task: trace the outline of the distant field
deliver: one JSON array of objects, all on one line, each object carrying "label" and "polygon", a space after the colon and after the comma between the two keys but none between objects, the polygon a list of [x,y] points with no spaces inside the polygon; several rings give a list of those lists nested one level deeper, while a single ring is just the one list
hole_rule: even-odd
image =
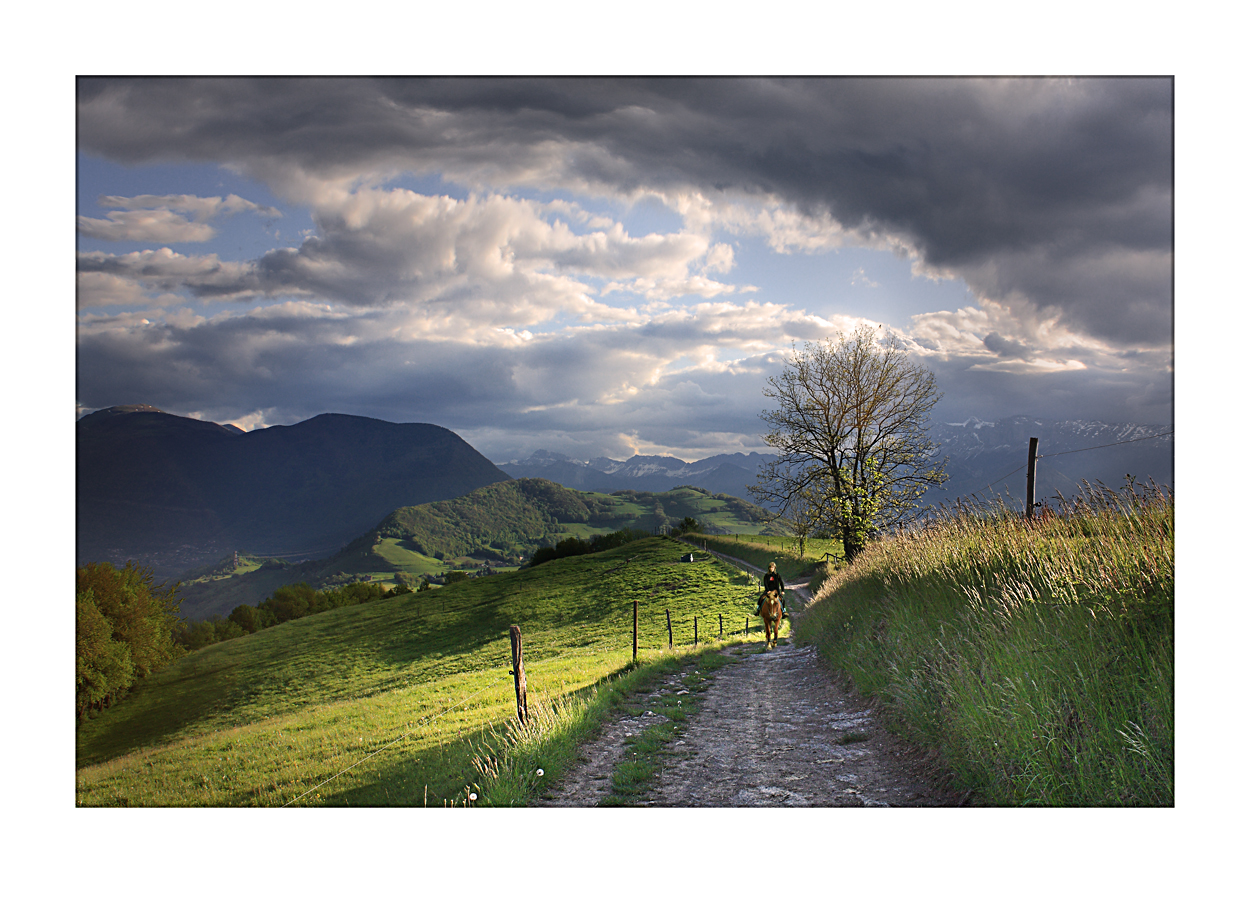
[{"label": "distant field", "polygon": [[[753,579],[701,552],[692,565],[679,562],[687,548],[670,539],[652,537],[610,552],[556,560],[533,568],[306,617],[193,652],[146,681],[128,698],[78,727],[76,799],[79,806],[443,805],[464,803],[479,777],[471,762],[515,716],[508,629],[512,623],[522,628],[531,710],[566,705],[630,670],[633,602],[639,604],[640,662],[660,667],[669,655],[666,610],[671,613],[676,651],[693,650],[695,617],[702,643],[717,636],[723,619],[726,640],[740,640],[755,598]],[[554,759],[545,771],[554,780],[567,763]],[[751,640],[759,637],[759,621],[753,620]]]},{"label": "distant field", "polygon": [[[385,538],[372,548],[373,552],[388,563],[392,572],[384,574],[390,577],[395,570],[417,576],[433,575],[462,563],[458,560],[452,561],[444,561],[415,551],[405,546],[405,540],[396,538]],[[383,571],[373,571],[381,575]]]}]

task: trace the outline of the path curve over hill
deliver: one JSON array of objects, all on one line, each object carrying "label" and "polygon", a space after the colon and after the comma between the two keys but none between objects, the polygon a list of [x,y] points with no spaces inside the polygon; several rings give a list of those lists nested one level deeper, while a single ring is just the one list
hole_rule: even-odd
[{"label": "path curve over hill", "polygon": [[[880,726],[871,704],[856,696],[819,661],[815,647],[800,647],[787,637],[772,651],[760,651],[761,643],[730,647],[722,652],[736,661],[712,673],[694,714],[688,720],[641,805],[663,807],[828,807],[955,806],[962,799],[939,787],[926,760]],[[646,710],[641,716],[618,719],[583,748],[582,760],[559,785],[536,803],[543,806],[592,807],[610,792],[612,772],[624,753],[625,740],[664,718]],[[698,666],[692,663],[657,686],[649,697],[685,692],[681,678]],[[811,601],[804,589],[793,590],[805,607]],[[731,559],[738,567],[754,570],[748,563]]]}]

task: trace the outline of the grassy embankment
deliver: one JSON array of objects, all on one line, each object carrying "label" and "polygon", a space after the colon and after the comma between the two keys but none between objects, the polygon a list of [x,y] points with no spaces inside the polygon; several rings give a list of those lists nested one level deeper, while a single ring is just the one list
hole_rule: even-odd
[{"label": "grassy embankment", "polygon": [[809,539],[801,556],[796,541],[793,537],[758,535],[699,535],[687,537],[702,547],[746,562],[764,571],[770,563],[776,563],[778,571],[787,587],[805,585],[814,593],[834,570],[834,560],[840,561],[843,555],[841,540],[832,539]]},{"label": "grassy embankment", "polygon": [[[76,797],[80,806],[464,805],[474,791],[477,804],[524,804],[575,760],[577,747],[624,698],[704,651],[725,616],[725,641],[737,641],[754,598],[752,579],[703,554],[692,565],[678,562],[686,546],[655,537],[601,554],[552,561],[538,567],[311,616],[196,651],[140,684],[130,697],[78,727]],[[516,728],[508,626],[515,623],[522,628],[529,693],[530,725]],[[639,601],[639,663],[631,662],[632,602]],[[675,650],[669,651],[665,609],[672,613]],[[693,646],[695,616],[699,618],[700,646]]]},{"label": "grassy embankment", "polygon": [[827,661],[851,677],[859,690],[878,699],[893,727],[921,745],[938,751],[959,785],[989,805],[1110,806],[1164,806],[1173,805],[1174,513],[1170,492],[1090,492],[1052,518],[1031,523],[1009,512],[953,514],[924,530],[872,545],[853,565],[834,574],[796,630],[796,641],[816,644]]}]

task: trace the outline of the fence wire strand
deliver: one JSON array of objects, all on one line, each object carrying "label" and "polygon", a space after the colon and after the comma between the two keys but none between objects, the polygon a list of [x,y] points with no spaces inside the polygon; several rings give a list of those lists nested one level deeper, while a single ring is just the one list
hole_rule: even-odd
[{"label": "fence wire strand", "polygon": [[1174,430],[1169,431],[1152,435],[1110,443],[1102,445],[1066,451],[1056,452],[1046,455],[1038,454],[1038,459],[1045,457],[1051,457],[1108,447],[1152,439],[1172,435]]}]

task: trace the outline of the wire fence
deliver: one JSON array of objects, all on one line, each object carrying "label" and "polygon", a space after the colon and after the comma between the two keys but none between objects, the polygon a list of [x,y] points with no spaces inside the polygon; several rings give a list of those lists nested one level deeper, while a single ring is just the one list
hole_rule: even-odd
[{"label": "wire fence", "polygon": [[[1043,458],[1049,458],[1122,445],[1174,435],[1174,430],[1099,445],[1044,454],[1037,454],[1036,459],[1039,463]],[[976,491],[992,490],[994,486],[1006,480],[1027,468],[1028,462],[995,479]],[[1047,472],[1060,476],[1070,482],[1079,490],[1081,486],[1065,474],[1055,468],[1048,468]],[[1011,495],[1008,488],[1007,494]]]}]

